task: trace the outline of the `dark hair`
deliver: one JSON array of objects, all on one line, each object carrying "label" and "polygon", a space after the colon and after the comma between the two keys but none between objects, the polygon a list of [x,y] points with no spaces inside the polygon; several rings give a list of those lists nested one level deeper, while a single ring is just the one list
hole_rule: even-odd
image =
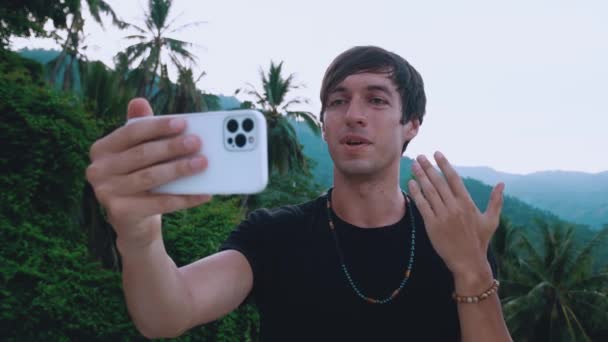
[{"label": "dark hair", "polygon": [[[401,125],[413,119],[419,119],[421,124],[425,113],[426,99],[422,77],[405,59],[394,53],[376,46],[358,46],[345,51],[336,57],[326,71],[322,83],[320,95],[321,105],[320,117],[323,122],[329,94],[341,82],[350,75],[366,72],[387,73],[396,86],[401,98],[402,114]],[[407,141],[403,148],[404,152],[408,143]]]}]

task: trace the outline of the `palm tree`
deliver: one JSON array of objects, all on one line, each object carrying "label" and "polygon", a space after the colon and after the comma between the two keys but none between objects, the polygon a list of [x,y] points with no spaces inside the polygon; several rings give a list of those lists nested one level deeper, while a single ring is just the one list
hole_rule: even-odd
[{"label": "palm tree", "polygon": [[[297,97],[288,100],[287,96],[290,91],[300,88],[301,86],[294,84],[294,74],[283,77],[282,72],[283,62],[276,64],[272,60],[267,74],[260,68],[260,75],[262,83],[262,90],[258,91],[249,83],[246,93],[255,97],[255,105],[259,106],[266,118],[268,126],[268,133],[269,163],[271,168],[282,173],[298,168],[306,168],[306,160],[301,146],[298,141],[295,130],[288,119],[300,120],[305,122],[315,134],[320,135],[320,124],[312,113],[303,111],[293,111],[289,109],[293,104],[308,103],[307,100]],[[238,89],[235,94],[241,91]]]},{"label": "palm tree", "polygon": [[511,254],[512,258],[503,259],[502,267],[503,291],[502,301],[507,323],[514,338],[519,341],[591,341],[594,332],[599,332],[608,321],[608,265],[595,265],[593,258],[597,247],[602,245],[608,236],[608,226],[596,234],[591,241],[578,248],[574,241],[574,228],[557,222],[551,226],[546,222],[538,221],[542,241],[537,247],[524,234],[517,234],[519,239],[516,243],[517,255]]},{"label": "palm tree", "polygon": [[161,76],[158,86],[158,90],[151,100],[152,106],[160,113],[180,113],[203,112],[208,110],[202,92],[196,88],[196,84],[206,73],[202,72],[195,81],[192,69],[186,67],[178,66],[178,79],[175,85],[170,82],[168,75],[167,66],[163,64],[161,68]]},{"label": "palm tree", "polygon": [[82,79],[82,91],[83,99],[87,108],[99,121],[104,127],[104,134],[110,133],[106,130],[113,130],[124,123],[124,110],[129,102],[135,95],[134,89],[130,87],[125,87],[121,85],[123,74],[117,71],[112,70],[99,61],[85,63],[84,71]]},{"label": "palm tree", "polygon": [[492,238],[491,244],[492,252],[496,260],[498,276],[499,280],[504,283],[505,278],[509,274],[507,273],[512,267],[512,265],[517,256],[514,252],[518,249],[515,245],[516,241],[515,237],[518,232],[509,219],[503,216],[500,216],[498,227]]},{"label": "palm tree", "polygon": [[94,21],[103,27],[103,22],[101,18],[101,14],[109,15],[112,19],[112,23],[119,28],[124,28],[127,24],[120,20],[109,4],[103,0],[87,0],[78,3],[76,11],[72,15],[72,20],[69,26],[64,43],[62,45],[62,50],[59,56],[48,64],[52,69],[50,72],[50,81],[55,84],[60,84],[63,90],[73,90],[79,92],[81,91],[78,77],[85,72],[82,61],[87,60],[80,50],[86,49],[86,46],[82,46],[84,39],[84,19],[82,15],[82,6],[85,2]]},{"label": "palm tree", "polygon": [[138,96],[152,97],[157,73],[159,68],[163,64],[161,56],[166,51],[172,63],[179,67],[182,65],[181,60],[189,61],[194,64],[196,63],[196,58],[187,48],[194,45],[188,42],[169,37],[168,35],[194,25],[198,25],[205,22],[201,21],[189,23],[173,29],[172,25],[178,17],[168,21],[172,0],[149,0],[145,23],[146,30],[134,24],[128,24],[128,26],[136,30],[140,34],[131,35],[124,38],[138,41],[136,43],[127,47],[125,53],[128,58],[129,65],[140,59],[138,67],[144,71],[144,76],[140,83],[137,92]]}]

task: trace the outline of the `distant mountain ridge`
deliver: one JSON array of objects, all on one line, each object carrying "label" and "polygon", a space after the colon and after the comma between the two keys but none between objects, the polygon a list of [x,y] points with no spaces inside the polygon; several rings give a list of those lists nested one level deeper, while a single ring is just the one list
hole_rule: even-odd
[{"label": "distant mountain ridge", "polygon": [[500,172],[488,167],[456,167],[457,171],[464,177],[469,177],[477,179],[487,184],[493,185],[501,181],[506,185],[505,192],[520,199],[525,202],[536,207],[553,212],[565,220],[588,225],[596,229],[600,228],[604,224],[608,224],[608,171],[597,173],[591,173],[564,171],[544,171],[523,175]]}]

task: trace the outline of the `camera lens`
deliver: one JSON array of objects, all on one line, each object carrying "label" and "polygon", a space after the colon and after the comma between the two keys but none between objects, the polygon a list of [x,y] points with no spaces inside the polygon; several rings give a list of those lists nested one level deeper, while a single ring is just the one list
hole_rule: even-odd
[{"label": "camera lens", "polygon": [[233,139],[232,138],[228,138],[227,141],[229,145],[232,145],[233,143]]},{"label": "camera lens", "polygon": [[245,132],[249,132],[253,129],[254,123],[252,119],[248,118],[244,120],[242,124]]},{"label": "camera lens", "polygon": [[236,143],[236,144],[239,148],[244,146],[246,144],[246,140],[247,140],[245,135],[243,134],[238,134],[235,139]]},{"label": "camera lens", "polygon": [[227,129],[232,133],[236,132],[238,128],[238,123],[236,120],[232,119],[228,121],[227,125]]}]

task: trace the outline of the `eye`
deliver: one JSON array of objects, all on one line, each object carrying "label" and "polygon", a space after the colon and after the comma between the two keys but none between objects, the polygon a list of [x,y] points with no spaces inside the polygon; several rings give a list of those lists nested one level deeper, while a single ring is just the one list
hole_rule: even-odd
[{"label": "eye", "polygon": [[388,103],[389,102],[385,100],[382,98],[378,97],[374,97],[370,99],[370,102],[375,105],[387,105]]},{"label": "eye", "polygon": [[333,107],[341,105],[345,103],[346,101],[343,99],[342,98],[338,98],[330,101],[328,107]]}]

